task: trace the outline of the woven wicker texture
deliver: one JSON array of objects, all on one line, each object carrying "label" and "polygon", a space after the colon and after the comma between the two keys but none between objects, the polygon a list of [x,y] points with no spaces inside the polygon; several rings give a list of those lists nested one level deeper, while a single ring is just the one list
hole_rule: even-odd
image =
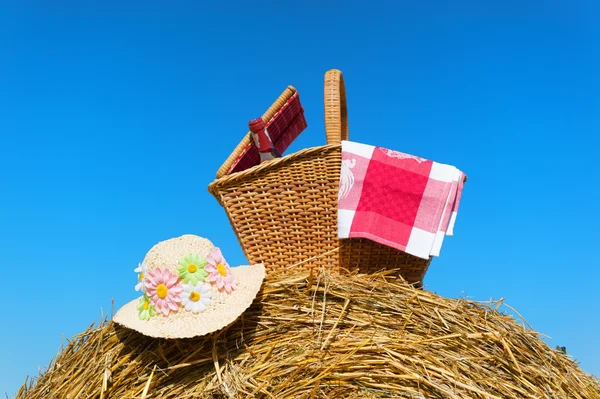
[{"label": "woven wicker texture", "polygon": [[[430,262],[365,239],[353,239],[339,240],[337,236],[337,208],[341,155],[340,140],[348,138],[348,126],[344,82],[340,70],[330,70],[325,76],[325,120],[328,145],[303,150],[285,157],[266,162],[242,172],[231,174],[220,178],[209,184],[209,190],[225,209],[240,243],[250,263],[263,263],[267,269],[267,276],[275,274],[288,272],[292,269],[326,268],[332,272],[357,271],[368,273],[384,269],[397,269],[407,281],[414,283],[422,280]],[[270,113],[281,102],[281,98],[269,109]]]}]

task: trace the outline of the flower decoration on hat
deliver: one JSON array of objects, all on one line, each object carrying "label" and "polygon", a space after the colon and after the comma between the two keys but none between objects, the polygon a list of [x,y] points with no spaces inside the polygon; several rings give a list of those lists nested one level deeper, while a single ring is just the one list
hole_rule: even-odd
[{"label": "flower decoration on hat", "polygon": [[208,265],[204,267],[208,275],[207,280],[210,282],[215,284],[219,290],[223,290],[229,293],[237,288],[237,286],[235,278],[230,267],[227,263],[218,247],[213,247],[207,257]]},{"label": "flower decoration on hat", "polygon": [[138,291],[145,292],[146,290],[144,282],[145,276],[147,275],[148,269],[147,271],[147,267],[143,262],[138,264],[138,267],[133,271],[137,273],[138,273],[138,282],[135,287],[135,290]]},{"label": "flower decoration on hat", "polygon": [[147,273],[145,282],[146,288],[146,292],[151,299],[152,303],[158,312],[162,313],[163,315],[168,316],[171,311],[177,311],[181,300],[180,295],[183,289],[178,276],[174,273],[167,269],[157,268]]},{"label": "flower decoration on hat", "polygon": [[190,253],[179,259],[174,265],[164,264],[157,266],[141,262],[135,270],[138,274],[138,283],[135,288],[143,293],[136,308],[140,320],[149,320],[157,315],[168,316],[172,313],[184,311],[199,313],[207,309],[215,294],[213,286],[217,288],[219,292],[230,294],[237,288],[236,278],[219,248],[213,246],[206,258],[198,253]]},{"label": "flower decoration on hat", "polygon": [[156,243],[147,253],[135,270],[139,282],[136,288],[138,295],[119,309],[112,319],[116,324],[135,331],[149,337],[169,339],[181,339],[207,335],[227,327],[240,317],[251,305],[257,296],[264,280],[266,272],[264,264],[243,265],[234,268],[229,266],[220,250],[208,239],[189,234]]},{"label": "flower decoration on hat", "polygon": [[152,305],[151,300],[148,296],[144,294],[140,299],[137,307],[139,319],[142,320],[148,320],[156,314],[155,306]]},{"label": "flower decoration on hat", "polygon": [[183,290],[180,295],[182,304],[186,310],[196,313],[203,312],[209,304],[212,296],[211,285],[203,283],[196,284],[188,283],[183,286]]},{"label": "flower decoration on hat", "polygon": [[183,258],[178,261],[177,269],[179,276],[183,281],[185,283],[191,283],[195,285],[199,282],[204,282],[206,277],[208,274],[205,270],[205,266],[207,265],[207,261],[202,257],[197,254],[193,253],[187,255]]}]

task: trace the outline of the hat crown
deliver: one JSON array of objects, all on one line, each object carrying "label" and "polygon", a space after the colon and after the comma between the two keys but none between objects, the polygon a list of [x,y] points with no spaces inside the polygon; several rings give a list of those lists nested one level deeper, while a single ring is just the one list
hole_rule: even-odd
[{"label": "hat crown", "polygon": [[176,274],[178,262],[185,257],[191,254],[196,254],[205,259],[215,246],[211,241],[205,238],[194,235],[184,235],[179,237],[160,242],[152,247],[145,257],[143,262],[149,272],[153,272],[156,268],[167,269]]}]

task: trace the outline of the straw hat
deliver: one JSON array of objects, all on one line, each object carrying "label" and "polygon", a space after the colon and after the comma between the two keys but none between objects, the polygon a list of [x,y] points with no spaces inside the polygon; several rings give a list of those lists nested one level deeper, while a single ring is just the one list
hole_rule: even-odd
[{"label": "straw hat", "polygon": [[157,243],[147,254],[143,261],[134,271],[138,273],[138,283],[134,288],[142,293],[141,297],[126,304],[116,313],[113,319],[116,323],[151,337],[172,338],[187,338],[205,335],[223,328],[235,321],[252,303],[260,288],[265,275],[264,265],[240,266],[232,268],[226,262],[219,248],[215,247],[208,239],[192,235],[186,235]]}]

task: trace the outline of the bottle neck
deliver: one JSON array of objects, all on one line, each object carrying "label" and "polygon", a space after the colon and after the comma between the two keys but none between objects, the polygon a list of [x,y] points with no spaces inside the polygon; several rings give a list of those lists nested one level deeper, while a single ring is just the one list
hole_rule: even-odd
[{"label": "bottle neck", "polygon": [[256,133],[258,137],[258,146],[259,152],[268,152],[273,146],[273,144],[267,131],[266,127],[262,129],[261,129],[257,132]]},{"label": "bottle neck", "polygon": [[273,142],[268,133],[265,122],[260,118],[250,120],[249,127],[252,133],[253,138],[262,160],[273,159],[273,157],[279,157],[281,156],[275,147]]}]

